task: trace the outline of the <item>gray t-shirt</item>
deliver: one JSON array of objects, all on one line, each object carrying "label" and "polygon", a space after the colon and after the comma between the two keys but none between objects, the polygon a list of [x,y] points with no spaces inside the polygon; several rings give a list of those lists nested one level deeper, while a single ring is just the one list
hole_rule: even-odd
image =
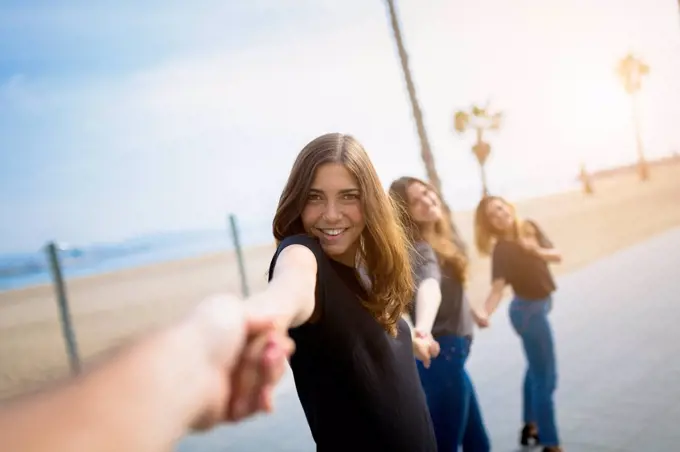
[{"label": "gray t-shirt", "polygon": [[[420,241],[415,244],[415,253],[412,257],[412,265],[416,288],[423,281],[429,278],[433,278],[439,281],[442,295],[441,303],[432,329],[433,337],[452,335],[465,337],[474,335],[474,321],[471,314],[469,302],[464,292],[463,284],[449,265],[440,266],[436,254],[430,245],[424,241]],[[416,323],[415,310],[416,298],[410,307],[410,315]]]}]

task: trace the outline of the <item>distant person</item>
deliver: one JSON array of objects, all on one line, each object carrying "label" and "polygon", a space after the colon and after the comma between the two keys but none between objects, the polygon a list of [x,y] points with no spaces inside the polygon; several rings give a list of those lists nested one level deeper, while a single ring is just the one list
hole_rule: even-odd
[{"label": "distant person", "polygon": [[115,451],[158,452],[173,450],[175,442],[191,429],[207,429],[221,422],[237,421],[257,412],[271,410],[271,397],[273,386],[283,374],[293,345],[289,338],[281,335],[275,324],[262,317],[246,319],[242,301],[227,295],[206,300],[180,321],[151,333],[116,351],[78,376],[35,393],[0,403],[0,450],[8,452],[111,452]]},{"label": "distant person", "polygon": [[476,210],[475,221],[476,246],[482,255],[492,254],[492,287],[485,304],[487,315],[492,315],[502,299],[505,286],[509,284],[515,293],[510,306],[510,319],[513,327],[521,339],[528,364],[524,382],[523,399],[523,414],[524,426],[521,432],[520,443],[524,445],[534,442],[544,445],[544,452],[561,452],[555,418],[553,396],[557,382],[556,358],[552,331],[548,317],[552,304],[552,295],[556,288],[548,263],[561,263],[561,256],[536,222],[518,218],[512,205],[500,197],[488,196],[481,200]]},{"label": "distant person", "polygon": [[464,452],[485,452],[490,450],[490,443],[472,382],[464,366],[469,355],[476,321],[486,327],[486,317],[475,315],[465,294],[464,287],[468,264],[467,256],[453,239],[450,218],[444,214],[440,197],[430,184],[412,177],[402,177],[392,183],[388,193],[402,208],[402,221],[406,226],[415,251],[412,263],[416,281],[417,292],[409,311],[417,337],[426,337],[431,334],[439,344],[441,352],[428,366],[418,362],[418,369],[434,428],[439,452],[457,452],[461,445]]},{"label": "distant person", "polygon": [[318,137],[305,146],[296,159],[280,199],[273,223],[273,230],[278,246],[270,267],[270,284],[265,292],[252,298],[248,303],[258,312],[279,314],[282,327],[288,327],[297,347],[291,365],[299,398],[318,451],[348,451],[433,452],[437,450],[430,418],[414,360],[414,347],[427,355],[434,341],[430,335],[412,340],[409,325],[401,318],[413,296],[413,285],[406,237],[389,197],[381,185],[373,165],[360,143],[351,136],[333,133]]}]

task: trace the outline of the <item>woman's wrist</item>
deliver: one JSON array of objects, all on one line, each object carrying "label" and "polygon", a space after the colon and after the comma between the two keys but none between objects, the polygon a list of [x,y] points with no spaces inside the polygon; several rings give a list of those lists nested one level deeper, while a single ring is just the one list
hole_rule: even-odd
[{"label": "woman's wrist", "polygon": [[414,328],[413,332],[413,336],[420,339],[427,339],[431,337],[431,333],[430,332],[423,329],[415,328]]}]

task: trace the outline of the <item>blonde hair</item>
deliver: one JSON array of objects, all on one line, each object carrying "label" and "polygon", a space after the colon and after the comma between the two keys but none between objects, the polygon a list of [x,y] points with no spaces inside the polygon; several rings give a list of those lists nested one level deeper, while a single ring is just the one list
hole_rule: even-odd
[{"label": "blonde hair", "polygon": [[475,211],[474,226],[475,243],[478,251],[482,256],[487,256],[491,254],[496,243],[499,237],[505,235],[504,231],[500,231],[491,224],[487,211],[489,203],[493,201],[500,201],[509,208],[514,219],[513,229],[511,233],[511,239],[516,240],[521,236],[529,235],[534,233],[534,229],[531,224],[520,219],[517,215],[515,206],[503,198],[498,196],[492,196],[488,195],[481,199]]},{"label": "blonde hair", "polygon": [[413,218],[409,206],[407,190],[412,184],[417,183],[422,185],[434,193],[441,201],[441,197],[431,184],[414,177],[401,177],[392,183],[389,190],[390,196],[400,208],[401,220],[405,227],[412,243],[418,240],[425,240],[434,250],[441,265],[449,263],[453,271],[453,275],[463,282],[467,280],[468,258],[464,252],[453,239],[454,233],[450,217],[444,215],[436,221],[432,233],[424,233]]},{"label": "blonde hair", "polygon": [[395,207],[383,189],[375,169],[362,145],[352,136],[332,132],[318,137],[305,146],[297,157],[281,196],[273,222],[273,233],[278,245],[287,236],[305,233],[301,218],[310,188],[317,170],[322,165],[330,163],[341,163],[355,178],[359,186],[365,225],[359,244],[359,263],[365,270],[365,274],[369,282],[368,298],[361,303],[390,335],[396,336],[398,322],[413,297],[414,285],[410,267],[408,243],[405,230],[399,220]]}]

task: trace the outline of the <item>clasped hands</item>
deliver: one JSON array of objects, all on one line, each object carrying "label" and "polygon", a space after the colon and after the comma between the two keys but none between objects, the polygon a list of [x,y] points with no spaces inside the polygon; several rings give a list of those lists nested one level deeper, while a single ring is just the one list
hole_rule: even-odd
[{"label": "clasped hands", "polygon": [[436,358],[440,352],[440,348],[439,344],[430,333],[426,333],[418,330],[414,330],[412,337],[413,351],[416,358],[423,363],[425,368],[430,368],[431,359]]},{"label": "clasped hands", "polygon": [[201,400],[197,401],[194,415],[188,424],[194,430],[206,430],[222,422],[235,422],[259,412],[270,412],[273,408],[273,390],[285,372],[288,359],[294,350],[294,342],[288,337],[286,328],[278,319],[264,315],[260,317],[246,312],[243,299],[228,295],[219,295],[201,302],[186,322],[187,328],[200,338],[202,346],[196,352],[205,354],[205,366],[195,370],[202,373],[200,380],[204,382]]}]

